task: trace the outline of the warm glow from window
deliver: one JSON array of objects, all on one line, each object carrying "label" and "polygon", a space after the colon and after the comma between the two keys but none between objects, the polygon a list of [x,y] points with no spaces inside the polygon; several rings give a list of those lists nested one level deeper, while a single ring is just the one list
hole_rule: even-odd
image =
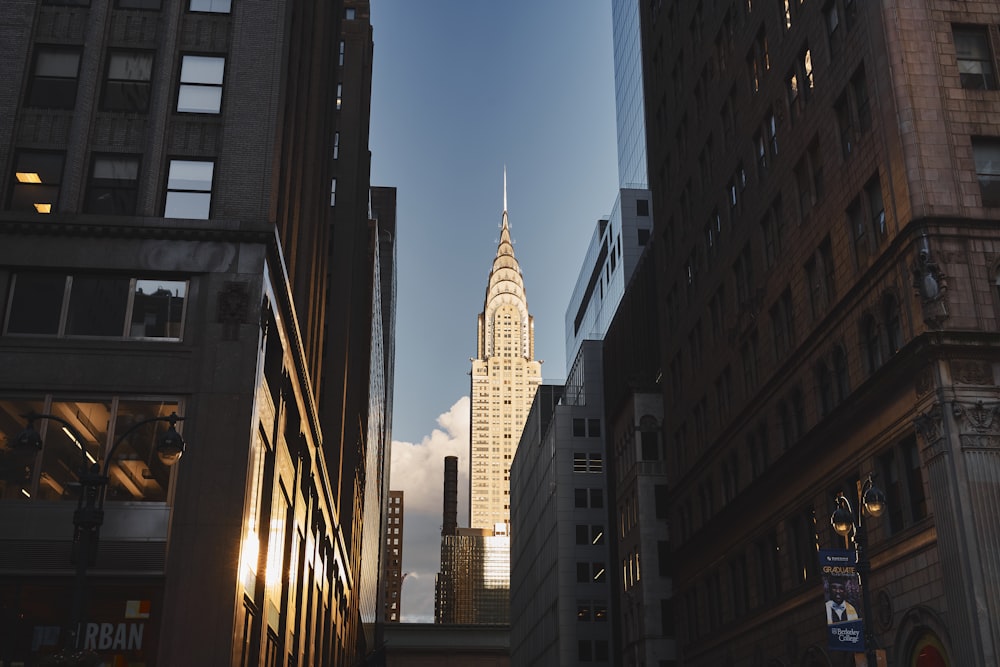
[{"label": "warm glow from window", "polygon": [[42,183],[41,179],[38,173],[34,172],[16,172],[16,177],[18,182],[25,183]]},{"label": "warm glow from window", "polygon": [[51,213],[52,203],[33,203],[36,212],[43,214],[47,214]]},{"label": "warm glow from window", "polygon": [[244,538],[241,556],[241,570],[248,570],[252,573],[256,574],[259,556],[259,538],[255,530],[251,526],[248,530]]}]

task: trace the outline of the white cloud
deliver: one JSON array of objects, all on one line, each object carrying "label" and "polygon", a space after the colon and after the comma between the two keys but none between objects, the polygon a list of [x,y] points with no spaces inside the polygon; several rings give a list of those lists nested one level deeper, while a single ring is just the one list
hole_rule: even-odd
[{"label": "white cloud", "polygon": [[434,610],[434,582],[440,560],[440,533],[443,517],[443,487],[444,457],[458,456],[459,525],[467,524],[468,480],[468,460],[470,425],[470,399],[464,395],[436,419],[440,428],[436,428],[419,443],[393,441],[390,468],[390,488],[404,491],[403,570],[406,575],[403,586],[401,619],[405,622],[433,622]]}]

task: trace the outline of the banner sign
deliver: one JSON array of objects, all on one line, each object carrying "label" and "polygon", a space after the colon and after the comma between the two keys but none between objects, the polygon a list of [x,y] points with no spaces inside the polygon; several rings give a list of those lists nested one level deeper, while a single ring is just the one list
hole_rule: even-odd
[{"label": "banner sign", "polygon": [[856,567],[856,552],[852,550],[820,550],[819,555],[824,591],[825,616],[828,630],[828,649],[861,653],[865,651],[864,630],[864,621],[859,611],[861,604],[861,589]]}]

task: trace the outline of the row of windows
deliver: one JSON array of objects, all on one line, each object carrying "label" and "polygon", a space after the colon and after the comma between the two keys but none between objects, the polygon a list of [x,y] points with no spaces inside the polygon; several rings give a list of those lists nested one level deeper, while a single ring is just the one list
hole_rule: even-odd
[{"label": "row of windows", "polygon": [[[141,156],[124,154],[94,154],[92,158],[90,174],[86,189],[82,211],[86,213],[109,215],[134,215],[137,211]],[[8,210],[47,214],[55,212],[58,208],[65,158],[65,153],[22,150],[17,153],[13,178],[10,187]],[[215,173],[215,161],[208,159],[170,159],[168,165],[163,211],[164,217],[196,219],[210,218],[213,185]]]},{"label": "row of windows", "polygon": [[[825,513],[809,505],[763,535],[682,595],[686,606],[687,639],[691,641],[714,631],[729,620],[736,620],[773,601],[781,594],[816,584],[819,580],[818,551],[822,544],[829,548],[845,546],[843,538],[836,534],[825,520]],[[879,482],[886,494],[887,510],[883,517],[870,521],[868,530],[892,535],[925,519],[929,513],[915,435],[909,435],[876,457]],[[825,494],[831,499],[843,490],[850,498],[856,491],[858,478],[852,476]]]},{"label": "row of windows", "polygon": [[[230,13],[232,0],[188,0],[188,10],[197,13]],[[147,10],[160,10],[163,0],[115,0],[115,6],[120,9]],[[43,4],[50,5],[66,6],[87,7],[91,6],[91,0],[43,0]]]},{"label": "row of windows", "polygon": [[[26,106],[38,108],[71,110],[75,107],[82,47],[73,47],[41,45],[36,47],[35,59],[26,99]],[[146,112],[149,106],[154,57],[154,52],[138,50],[111,50],[108,55],[100,108],[105,111]],[[226,59],[221,56],[185,54],[181,56],[175,109],[179,113],[217,114],[221,112],[223,83]]]},{"label": "row of windows", "polygon": [[4,321],[4,334],[9,335],[35,335],[69,337],[98,337],[136,339],[178,340],[182,339],[188,282],[144,277],[135,277],[104,275],[24,272],[13,275]]},{"label": "row of windows", "polygon": [[[79,497],[79,474],[85,462],[88,466],[103,460],[114,442],[135,423],[181,411],[178,399],[170,398],[113,396],[101,399],[74,400],[50,396],[0,398],[0,500],[17,500],[76,501]],[[154,445],[159,433],[169,428],[165,422],[154,422],[140,428],[115,450],[115,463],[109,467],[108,501],[166,502],[171,470],[159,461]],[[39,420],[33,425],[42,437],[43,446],[40,452],[15,451],[10,444],[25,425],[24,415],[29,413],[50,414],[63,418],[72,425],[72,430],[53,420]]]}]

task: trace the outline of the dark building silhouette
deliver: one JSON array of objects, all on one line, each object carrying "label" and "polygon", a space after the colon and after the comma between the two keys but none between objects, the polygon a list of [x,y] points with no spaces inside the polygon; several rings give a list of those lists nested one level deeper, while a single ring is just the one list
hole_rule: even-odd
[{"label": "dark building silhouette", "polygon": [[[853,664],[853,656],[829,651],[817,548],[844,547],[829,520],[838,491],[851,497],[870,472],[887,496],[886,514],[867,518],[873,609],[868,622],[890,665],[996,665],[1000,634],[995,508],[1000,500],[996,321],[1000,307],[997,158],[1000,153],[1000,106],[995,48],[1000,8],[938,1],[908,4],[848,0],[764,2],[640,2],[650,185],[653,194],[655,274],[661,354],[655,373],[634,376],[640,387],[655,381],[662,396],[670,551],[643,554],[644,577],[658,562],[670,572],[680,665]],[[661,464],[642,450],[636,465]]]},{"label": "dark building silhouette", "polygon": [[[0,180],[0,555],[0,662],[35,664],[67,642],[74,509],[82,462],[106,458],[115,442],[134,422],[178,412],[188,450],[175,468],[162,467],[153,453],[153,427],[126,438],[108,465],[107,502],[80,635],[104,660],[157,665],[356,665],[374,657],[387,503],[395,293],[395,189],[369,187],[368,126],[373,42],[367,1],[254,2],[242,0],[5,1],[0,20]],[[38,453],[14,446],[27,412],[52,414],[73,427],[64,431],[54,418],[34,421],[44,443]]]}]

